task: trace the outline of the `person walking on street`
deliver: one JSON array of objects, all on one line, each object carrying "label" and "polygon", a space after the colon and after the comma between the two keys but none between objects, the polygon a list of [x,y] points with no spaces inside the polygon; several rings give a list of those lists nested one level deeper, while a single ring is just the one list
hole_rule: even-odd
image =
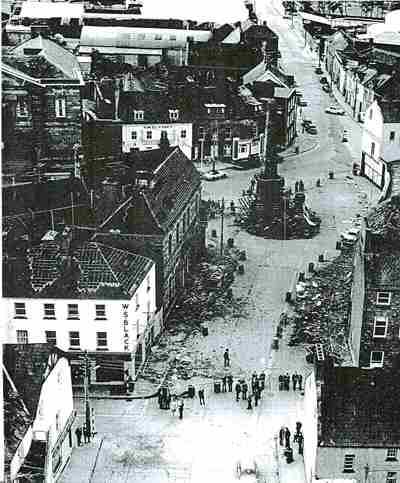
[{"label": "person walking on street", "polygon": [[259,377],[260,382],[261,386],[261,390],[264,390],[265,388],[265,384],[266,376],[264,371],[262,371]]},{"label": "person walking on street", "polygon": [[176,416],[175,415],[177,408],[177,401],[176,396],[173,396],[173,398],[171,404],[171,412],[172,416]]},{"label": "person walking on street", "polygon": [[84,439],[84,443],[89,443],[90,441],[90,437],[89,432],[87,428],[86,423],[83,427],[83,433]]},{"label": "person walking on street", "polygon": [[298,447],[298,451],[299,455],[303,455],[303,451],[304,439],[303,433],[300,432],[297,438]]},{"label": "person walking on street", "polygon": [[290,389],[290,377],[289,373],[286,373],[284,377],[285,379],[285,388],[288,392]]},{"label": "person walking on street", "polygon": [[229,349],[226,349],[224,353],[224,367],[229,367],[230,365],[230,360]]},{"label": "person walking on street", "polygon": [[227,377],[225,374],[222,379],[222,392],[227,392]]},{"label": "person walking on street", "polygon": [[79,447],[81,446],[82,434],[82,428],[79,426],[78,426],[75,431],[76,436],[77,440],[77,446]]},{"label": "person walking on street", "polygon": [[295,183],[295,192],[296,194],[299,190],[299,183],[297,180]]},{"label": "person walking on street", "polygon": [[242,386],[242,396],[243,400],[246,400],[247,398],[248,386],[246,382],[244,382]]},{"label": "person walking on street", "polygon": [[299,374],[298,377],[299,390],[302,391],[302,384],[303,378],[301,374]]},{"label": "person walking on street", "polygon": [[201,406],[205,406],[205,405],[204,388],[200,388],[198,391],[199,401]]},{"label": "person walking on street", "polygon": [[250,393],[247,399],[248,404],[247,408],[248,410],[252,410],[252,397]]},{"label": "person walking on street", "polygon": [[258,388],[257,387],[254,393],[254,404],[256,408],[258,406],[258,402],[260,398],[260,393]]},{"label": "person walking on street", "polygon": [[303,180],[300,180],[299,183],[299,190],[300,192],[304,192],[304,184]]},{"label": "person walking on street", "polygon": [[290,440],[291,434],[288,428],[286,426],[285,431],[285,447],[288,449],[290,449]]},{"label": "person walking on street", "polygon": [[240,397],[241,390],[242,390],[240,382],[237,382],[235,386],[236,397],[236,401],[238,402]]},{"label": "person walking on street", "polygon": [[283,375],[279,375],[278,379],[279,385],[279,389],[281,392],[284,388],[284,377]]},{"label": "person walking on street", "polygon": [[297,373],[295,373],[292,375],[292,379],[293,391],[296,391],[297,381],[298,378]]},{"label": "person walking on street", "polygon": [[228,389],[229,392],[232,392],[233,382],[233,378],[231,374],[230,373],[227,377]]},{"label": "person walking on street", "polygon": [[283,446],[284,442],[285,434],[285,427],[282,426],[279,431],[279,442],[280,446]]},{"label": "person walking on street", "polygon": [[184,403],[182,397],[179,401],[178,406],[179,415],[179,419],[183,420],[183,415]]}]

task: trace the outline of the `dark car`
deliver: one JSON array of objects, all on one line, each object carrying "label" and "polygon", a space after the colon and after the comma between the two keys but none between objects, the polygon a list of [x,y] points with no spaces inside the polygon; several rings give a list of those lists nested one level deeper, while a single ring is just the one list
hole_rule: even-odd
[{"label": "dark car", "polygon": [[328,81],[326,77],[324,76],[320,78],[320,83],[323,84],[328,84]]},{"label": "dark car", "polygon": [[331,89],[328,84],[323,84],[322,87],[323,91],[327,92],[328,93],[332,92],[331,91]]},{"label": "dark car", "polygon": [[320,75],[320,73],[321,75],[323,71],[322,71],[321,67],[316,67],[315,69],[315,73]]}]

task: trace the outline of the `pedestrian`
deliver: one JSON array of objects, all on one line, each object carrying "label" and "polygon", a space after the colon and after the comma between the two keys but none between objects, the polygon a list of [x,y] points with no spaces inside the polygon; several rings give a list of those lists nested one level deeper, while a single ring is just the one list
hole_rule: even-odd
[{"label": "pedestrian", "polygon": [[297,439],[298,445],[298,451],[299,455],[303,455],[303,451],[304,439],[303,433],[300,432]]},{"label": "pedestrian", "polygon": [[295,373],[292,375],[292,379],[293,391],[296,391],[297,381],[298,378],[297,373]]},{"label": "pedestrian", "polygon": [[288,428],[286,426],[285,431],[285,447],[288,449],[290,449],[290,440],[291,434]]},{"label": "pedestrian", "polygon": [[227,377],[225,374],[222,378],[222,392],[227,392]]},{"label": "pedestrian", "polygon": [[165,409],[170,409],[171,399],[171,395],[168,391],[168,393],[166,397],[166,404]]},{"label": "pedestrian", "polygon": [[76,436],[77,440],[77,446],[79,447],[81,446],[82,434],[82,428],[79,426],[78,426],[75,431]]},{"label": "pedestrian", "polygon": [[233,378],[231,374],[230,373],[227,377],[228,389],[229,392],[232,392],[233,382]]},{"label": "pedestrian", "polygon": [[286,373],[284,377],[285,383],[285,387],[286,391],[289,391],[290,389],[290,377],[289,373]]},{"label": "pedestrian", "polygon": [[265,384],[266,376],[264,371],[262,371],[259,377],[261,387],[261,391],[265,389]]},{"label": "pedestrian", "polygon": [[179,419],[183,420],[183,415],[184,403],[182,398],[181,397],[178,404],[179,418]]},{"label": "pedestrian", "polygon": [[278,379],[279,383],[279,389],[281,392],[284,388],[284,377],[283,375],[279,375]]},{"label": "pedestrian", "polygon": [[230,365],[230,360],[229,349],[226,349],[224,353],[224,367],[229,367]]},{"label": "pedestrian", "polygon": [[257,375],[256,376],[254,382],[254,387],[256,391],[259,391],[260,387],[260,382]]},{"label": "pedestrian", "polygon": [[247,399],[248,406],[247,407],[248,410],[252,410],[252,397],[250,393]]},{"label": "pedestrian", "polygon": [[302,423],[300,422],[296,422],[296,433],[300,433],[301,431]]},{"label": "pedestrian", "polygon": [[303,180],[300,180],[299,183],[299,190],[300,192],[304,192],[304,184]]},{"label": "pedestrian", "polygon": [[176,416],[175,415],[177,409],[177,405],[178,405],[176,396],[173,396],[173,398],[171,402],[171,412],[172,416]]},{"label": "pedestrian", "polygon": [[162,409],[163,409],[163,396],[161,391],[159,391],[158,396],[158,400],[159,408]]},{"label": "pedestrian", "polygon": [[205,406],[204,388],[200,388],[198,391],[199,401],[201,406]]},{"label": "pedestrian", "polygon": [[298,375],[298,380],[299,390],[302,391],[302,384],[303,378],[301,374]]},{"label": "pedestrian", "polygon": [[89,443],[90,441],[90,437],[88,429],[86,425],[86,423],[83,427],[83,433],[84,439],[84,443]]},{"label": "pedestrian", "polygon": [[295,192],[296,194],[299,190],[299,183],[297,180],[295,183]]},{"label": "pedestrian", "polygon": [[284,442],[285,434],[285,427],[282,426],[279,431],[279,440],[280,446],[283,446]]},{"label": "pedestrian", "polygon": [[256,389],[254,393],[254,397],[255,407],[257,407],[258,406],[258,402],[260,398],[260,394],[259,389]]},{"label": "pedestrian", "polygon": [[241,390],[242,390],[240,382],[238,381],[235,386],[236,397],[236,401],[238,402],[240,397]]},{"label": "pedestrian", "polygon": [[244,383],[242,385],[242,399],[245,400],[247,399],[248,386],[246,382],[244,380]]}]

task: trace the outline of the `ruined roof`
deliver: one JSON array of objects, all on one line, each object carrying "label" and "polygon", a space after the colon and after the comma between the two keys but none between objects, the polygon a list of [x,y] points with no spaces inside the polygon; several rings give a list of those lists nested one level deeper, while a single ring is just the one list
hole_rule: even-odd
[{"label": "ruined roof", "polygon": [[65,353],[53,345],[44,343],[36,343],[34,344],[5,344],[3,358],[5,366],[9,374],[32,417],[35,419],[42,386],[55,364]]},{"label": "ruined roof", "polygon": [[386,372],[382,369],[366,369],[338,367],[333,367],[326,373],[325,380],[321,387],[320,426],[319,445],[331,447],[395,447],[400,445],[400,427],[398,423],[400,416],[400,406],[398,402],[400,395],[400,381],[399,374]]},{"label": "ruined roof", "polygon": [[379,101],[379,105],[381,109],[384,122],[387,123],[400,123],[400,100],[392,100],[390,101]]},{"label": "ruined roof", "polygon": [[399,195],[393,195],[391,198],[378,204],[375,208],[371,210],[366,219],[367,227],[372,233],[380,235],[384,237],[399,237],[396,239],[400,239],[400,202]]},{"label": "ruined roof", "polygon": [[400,237],[399,239],[399,249],[391,253],[385,252],[377,254],[369,261],[367,266],[368,270],[368,280],[373,285],[382,287],[384,286],[393,288],[394,287],[400,288]]}]

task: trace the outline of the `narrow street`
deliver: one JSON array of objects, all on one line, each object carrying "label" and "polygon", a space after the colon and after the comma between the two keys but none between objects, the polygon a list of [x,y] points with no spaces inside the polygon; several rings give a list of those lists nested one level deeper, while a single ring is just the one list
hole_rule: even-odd
[{"label": "narrow street", "polygon": [[[198,387],[203,384],[206,389],[206,407],[200,407],[197,399],[186,399],[183,421],[159,409],[156,399],[135,401],[94,400],[98,438],[104,438],[96,460],[93,455],[90,479],[92,483],[143,482],[157,483],[179,481],[192,483],[237,481],[235,474],[236,462],[246,453],[258,461],[265,482],[271,483],[304,481],[301,458],[295,454],[295,463],[279,469],[274,438],[282,424],[292,428],[302,416],[302,397],[299,392],[282,393],[277,390],[277,378],[280,373],[297,371],[306,375],[305,361],[301,349],[288,349],[282,341],[280,351],[272,352],[271,345],[278,317],[286,307],[283,296],[292,288],[298,271],[306,271],[309,262],[316,262],[320,254],[330,261],[339,253],[334,249],[339,233],[350,226],[356,214],[362,214],[376,198],[377,190],[364,179],[352,176],[352,162],[357,158],[360,147],[360,126],[346,116],[334,116],[324,113],[325,108],[337,102],[323,91],[314,70],[317,63],[298,32],[290,27],[290,21],[283,20],[271,5],[260,15],[279,36],[282,64],[294,76],[308,104],[301,114],[312,119],[318,127],[315,148],[297,156],[287,157],[278,168],[287,186],[293,186],[297,179],[303,179],[307,198],[306,203],[322,217],[321,231],[315,238],[307,240],[269,240],[255,237],[235,227],[231,215],[225,216],[224,239],[232,237],[236,246],[246,250],[245,275],[237,275],[233,287],[234,296],[245,300],[246,317],[232,320],[220,318],[208,323],[209,337],[197,335],[188,343],[206,356],[213,356],[223,366],[223,351],[228,347],[231,354],[231,369],[234,377],[244,373],[249,377],[253,371],[265,370],[269,376],[269,385],[259,406],[248,412],[244,401],[236,402],[232,393],[214,394],[211,380],[186,381]],[[227,179],[204,183],[203,198],[232,200],[236,202],[257,170],[237,171],[229,168]],[[74,483],[89,481],[85,473],[80,480],[72,463],[60,481]],[[217,218],[209,223],[208,244],[218,244],[220,240],[211,238],[211,230],[216,229],[219,238],[221,220]],[[344,128],[350,132],[349,143],[342,143],[341,136]],[[91,454],[89,446],[73,451]],[[327,179],[329,170],[334,171],[334,180]],[[315,187],[318,177],[321,181],[321,188]]]}]

